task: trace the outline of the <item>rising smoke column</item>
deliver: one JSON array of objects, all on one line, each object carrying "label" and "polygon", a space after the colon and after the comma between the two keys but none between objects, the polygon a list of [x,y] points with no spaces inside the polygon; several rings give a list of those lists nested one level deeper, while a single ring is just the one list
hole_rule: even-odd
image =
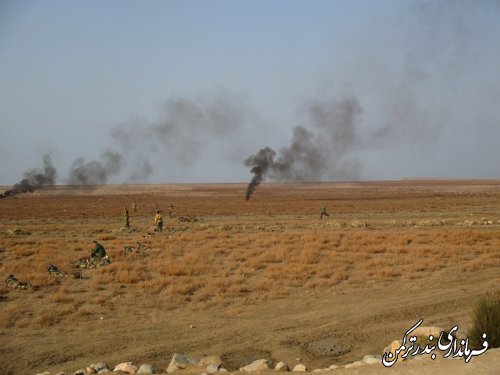
[{"label": "rising smoke column", "polygon": [[339,101],[333,100],[317,100],[311,101],[304,106],[306,116],[313,130],[300,126],[293,128],[293,134],[289,146],[281,148],[278,153],[269,147],[264,148],[244,161],[245,166],[250,167],[253,176],[247,188],[246,195],[247,201],[265,177],[282,181],[315,181],[327,179],[341,180],[350,179],[356,179],[359,175],[360,163],[349,154],[356,149],[360,140],[358,129],[358,117],[363,111],[356,98],[348,97]]},{"label": "rising smoke column", "polygon": [[12,187],[12,189],[6,191],[2,194],[0,194],[0,198],[5,198],[14,195],[27,192],[32,192],[45,186],[49,186],[54,185],[57,175],[57,169],[53,166],[51,158],[49,154],[45,154],[43,157],[43,169],[30,169],[23,173],[23,179]]},{"label": "rising smoke column", "polygon": [[248,167],[252,167],[250,171],[254,175],[249,184],[246,193],[245,197],[247,201],[251,198],[250,197],[254,191],[260,184],[267,173],[270,167],[275,163],[274,159],[276,152],[269,147],[265,147],[259,151],[256,155],[251,156],[244,161],[244,164]]},{"label": "rising smoke column", "polygon": [[110,177],[119,173],[124,163],[122,155],[114,150],[107,150],[101,155],[100,160],[94,160],[86,162],[84,158],[78,158],[75,160],[70,168],[70,172],[68,180],[68,184],[73,185],[101,185],[106,183]]}]

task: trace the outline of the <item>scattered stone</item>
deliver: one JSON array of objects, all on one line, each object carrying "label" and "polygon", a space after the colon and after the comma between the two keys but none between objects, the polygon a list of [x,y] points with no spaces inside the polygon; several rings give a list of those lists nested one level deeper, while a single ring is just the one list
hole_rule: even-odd
[{"label": "scattered stone", "polygon": [[212,364],[211,364],[207,366],[206,369],[209,374],[211,374],[219,371],[219,369],[220,365]]},{"label": "scattered stone", "polygon": [[109,366],[105,363],[99,363],[95,364],[91,364],[89,367],[93,368],[97,373],[103,369],[108,369],[109,371]]},{"label": "scattered stone", "polygon": [[204,356],[198,361],[197,366],[200,367],[204,368],[210,365],[216,365],[219,367],[221,366],[222,362],[220,357],[218,356]]},{"label": "scattered stone", "polygon": [[363,357],[363,361],[367,364],[371,364],[382,363],[382,357],[377,355],[366,355]]},{"label": "scattered stone", "polygon": [[329,369],[334,370],[339,368],[339,366],[337,365],[331,365],[329,368]]},{"label": "scattered stone", "polygon": [[192,323],[190,326],[191,329],[195,328],[195,327]]},{"label": "scattered stone", "polygon": [[259,371],[265,370],[269,368],[269,366],[266,359],[259,359],[245,366],[240,368],[240,371],[244,371],[248,372]]},{"label": "scattered stone", "polygon": [[98,374],[110,373],[111,371],[108,369],[104,368],[105,369],[100,369],[102,370],[98,371],[97,375]]},{"label": "scattered stone", "polygon": [[86,373],[89,374],[95,374],[98,372],[92,367],[90,366],[86,368]]},{"label": "scattered stone", "polygon": [[167,369],[167,372],[170,373],[176,371],[180,369],[184,369],[189,366],[195,366],[197,365],[199,361],[198,359],[179,354],[175,353],[173,356],[171,361]]},{"label": "scattered stone", "polygon": [[363,361],[355,361],[357,362],[353,362],[345,365],[344,368],[347,368],[345,369],[361,366],[365,364],[365,362]]},{"label": "scattered stone", "polygon": [[86,375],[85,371],[84,369],[80,369],[76,371],[75,371],[73,375]]},{"label": "scattered stone", "polygon": [[115,371],[121,371],[125,372],[129,374],[136,374],[137,370],[137,367],[133,365],[132,366],[132,362],[124,362],[126,363],[121,363],[115,366],[116,367],[112,370]]},{"label": "scattered stone", "polygon": [[295,372],[305,372],[307,370],[305,365],[301,364],[297,364],[293,369],[292,371]]},{"label": "scattered stone", "polygon": [[137,374],[156,374],[156,369],[153,365],[149,364],[142,364],[139,368]]},{"label": "scattered stone", "polygon": [[289,367],[288,366],[285,362],[281,361],[275,366],[275,370],[278,371],[289,371]]}]

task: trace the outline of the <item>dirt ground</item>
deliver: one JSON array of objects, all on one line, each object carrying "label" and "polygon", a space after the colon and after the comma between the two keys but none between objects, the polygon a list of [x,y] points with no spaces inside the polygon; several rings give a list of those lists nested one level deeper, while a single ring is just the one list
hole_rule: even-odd
[{"label": "dirt ground", "polygon": [[[311,370],[360,360],[365,354],[380,354],[391,341],[398,339],[422,317],[425,325],[450,328],[456,324],[465,336],[470,328],[473,300],[488,291],[500,291],[500,180],[469,181],[411,180],[391,182],[325,183],[264,183],[246,203],[244,199],[246,184],[126,185],[81,188],[60,186],[0,199],[0,274],[3,280],[9,273],[36,286],[31,290],[17,290],[0,283],[0,374],[32,374],[45,371],[71,373],[92,363],[103,362],[114,365],[120,362],[152,363],[165,371],[174,352],[195,356],[221,355],[224,367],[232,371],[258,358],[287,362],[290,367],[302,362]],[[90,254],[95,238],[106,248],[112,264],[102,268],[81,270],[82,279],[52,277],[46,273],[49,263],[68,273],[77,271],[71,263]],[[154,209],[161,209],[166,228],[160,235],[153,232]],[[129,207],[130,229],[123,229],[123,205]],[[320,207],[323,202],[331,216],[320,219]],[[139,243],[140,251],[128,254],[123,251],[124,245],[135,249]],[[441,361],[442,366],[459,366],[457,360]],[[486,369],[500,362],[483,362]]]}]

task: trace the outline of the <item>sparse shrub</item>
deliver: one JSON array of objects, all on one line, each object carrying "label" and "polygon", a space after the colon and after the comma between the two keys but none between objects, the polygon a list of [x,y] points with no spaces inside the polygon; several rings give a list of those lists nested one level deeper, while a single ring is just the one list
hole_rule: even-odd
[{"label": "sparse shrub", "polygon": [[482,336],[486,332],[486,339],[490,348],[500,347],[500,292],[495,292],[493,293],[488,293],[478,298],[473,307],[473,319],[471,331],[469,336],[475,347],[481,347],[484,340]]}]

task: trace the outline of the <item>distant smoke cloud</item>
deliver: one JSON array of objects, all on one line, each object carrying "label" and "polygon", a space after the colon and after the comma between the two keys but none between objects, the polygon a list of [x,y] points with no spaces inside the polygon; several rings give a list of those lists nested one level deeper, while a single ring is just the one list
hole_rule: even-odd
[{"label": "distant smoke cloud", "polygon": [[68,184],[73,185],[100,185],[108,183],[109,178],[119,173],[124,163],[122,155],[115,151],[111,150],[108,150],[102,154],[99,161],[94,160],[92,161],[86,162],[84,158],[79,158],[74,161],[70,169],[68,181]]},{"label": "distant smoke cloud", "polygon": [[149,162],[145,161],[143,161],[142,165],[141,165],[133,170],[129,178],[130,181],[134,183],[139,183],[147,181],[148,177],[153,173],[153,168]]},{"label": "distant smoke cloud", "polygon": [[340,101],[330,100],[316,100],[309,103],[305,106],[307,117],[311,123],[312,131],[302,126],[294,127],[292,138],[289,146],[280,149],[279,153],[268,147],[263,148],[256,154],[251,156],[244,161],[245,166],[250,167],[253,177],[247,188],[246,196],[247,200],[265,177],[277,180],[300,181],[314,181],[328,179],[342,180],[349,179],[356,179],[360,171],[360,165],[350,153],[355,149],[358,143],[357,118],[363,111],[356,98],[349,97]]},{"label": "distant smoke cloud", "polygon": [[112,137],[118,144],[123,153],[125,159],[132,162],[129,180],[136,181],[145,181],[153,172],[155,167],[165,167],[164,163],[168,163],[168,168],[185,168],[195,163],[201,156],[208,145],[229,136],[240,129],[247,122],[252,121],[253,115],[240,98],[223,91],[216,92],[210,100],[194,100],[178,97],[172,98],[167,101],[162,109],[162,113],[159,119],[153,122],[136,119],[128,123],[115,127],[112,131]]},{"label": "distant smoke cloud", "polygon": [[51,158],[49,154],[45,154],[43,157],[43,169],[30,169],[23,173],[23,179],[17,183],[9,190],[0,195],[0,198],[4,198],[10,196],[21,193],[32,192],[45,186],[54,185],[57,177],[57,169],[53,166]]}]

